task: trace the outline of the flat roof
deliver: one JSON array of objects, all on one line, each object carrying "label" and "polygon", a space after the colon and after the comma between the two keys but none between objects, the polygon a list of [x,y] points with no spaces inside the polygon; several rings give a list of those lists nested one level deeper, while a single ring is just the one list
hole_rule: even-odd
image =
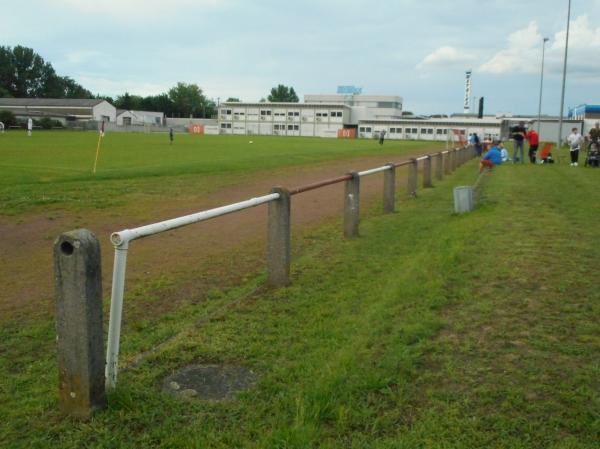
[{"label": "flat roof", "polygon": [[29,107],[93,107],[107,100],[101,99],[60,99],[38,98],[0,98],[0,106]]},{"label": "flat roof", "polygon": [[337,103],[309,103],[287,102],[257,102],[253,103],[237,102],[225,102],[220,104],[220,107],[224,106],[231,107],[248,107],[271,108],[278,107],[293,108],[297,108],[316,107],[321,108],[330,107],[337,108],[344,107],[349,108],[349,106],[343,104]]}]

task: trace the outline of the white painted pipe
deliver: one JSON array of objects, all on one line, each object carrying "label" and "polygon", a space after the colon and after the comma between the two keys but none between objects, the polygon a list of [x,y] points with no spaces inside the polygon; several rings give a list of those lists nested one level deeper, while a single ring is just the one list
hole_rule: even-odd
[{"label": "white painted pipe", "polygon": [[125,242],[115,249],[110,314],[107,350],[105,371],[106,385],[107,388],[114,388],[116,385],[117,377],[119,346],[123,300],[128,242]]},{"label": "white painted pipe", "polygon": [[111,240],[115,248],[110,314],[105,372],[107,388],[115,388],[117,380],[119,348],[125,280],[127,253],[130,241],[177,228],[194,223],[260,205],[280,198],[279,192],[213,209],[128,230],[118,232],[111,234]]},{"label": "white painted pipe", "polygon": [[389,170],[393,167],[389,166],[383,166],[376,168],[363,171],[359,172],[358,171],[358,176],[360,176],[360,177],[369,175]]},{"label": "white painted pipe", "polygon": [[428,159],[429,156],[423,156],[415,159],[418,161],[420,161]]},{"label": "white painted pipe", "polygon": [[206,220],[263,204],[280,198],[279,192],[271,194],[251,199],[237,203],[208,210],[147,225],[132,229],[127,229],[122,231],[116,232],[111,235],[111,241],[116,248],[126,242],[174,229],[194,223]]}]

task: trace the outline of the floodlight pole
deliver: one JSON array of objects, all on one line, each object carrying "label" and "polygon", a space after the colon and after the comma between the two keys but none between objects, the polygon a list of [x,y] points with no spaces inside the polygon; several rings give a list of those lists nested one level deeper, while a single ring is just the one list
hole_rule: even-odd
[{"label": "floodlight pole", "polygon": [[547,41],[549,41],[549,38],[543,38],[542,56],[541,67],[540,90],[539,98],[538,117],[537,131],[538,135],[540,134],[541,118],[542,97],[543,83],[544,69],[545,47]]},{"label": "floodlight pole", "polygon": [[566,80],[567,58],[568,52],[569,30],[570,20],[571,4],[571,0],[568,0],[568,10],[567,21],[566,36],[564,58],[562,84],[561,102],[559,120],[559,126],[558,135],[557,148],[560,148],[562,141],[562,130],[563,116],[564,104],[565,88]]}]

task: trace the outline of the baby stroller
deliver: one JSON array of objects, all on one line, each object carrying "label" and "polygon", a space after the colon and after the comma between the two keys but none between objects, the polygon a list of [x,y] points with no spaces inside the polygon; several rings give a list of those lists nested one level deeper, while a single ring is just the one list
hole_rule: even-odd
[{"label": "baby stroller", "polygon": [[591,142],[587,150],[587,154],[585,162],[585,166],[598,167],[600,166],[600,151],[597,142]]}]

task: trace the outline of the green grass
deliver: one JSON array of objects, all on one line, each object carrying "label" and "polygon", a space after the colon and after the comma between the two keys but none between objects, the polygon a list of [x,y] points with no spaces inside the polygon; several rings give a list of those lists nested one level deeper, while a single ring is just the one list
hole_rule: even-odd
[{"label": "green grass", "polygon": [[374,140],[346,140],[311,138],[292,138],[268,136],[210,136],[176,135],[174,145],[169,145],[167,134],[144,134],[110,133],[103,139],[96,175],[92,173],[99,134],[91,132],[37,132],[29,139],[24,132],[13,131],[0,136],[0,214],[16,215],[32,210],[51,207],[57,209],[76,210],[116,206],[139,200],[140,195],[167,197],[209,191],[238,182],[259,172],[364,156],[387,154],[399,157],[412,152],[440,147],[441,143],[387,141],[383,148]]},{"label": "green grass", "polygon": [[[564,166],[510,166],[496,168],[485,184],[483,204],[472,214],[456,216],[451,213],[452,186],[473,183],[476,173],[474,161],[414,200],[398,199],[398,213],[382,216],[378,206],[364,212],[359,240],[342,240],[338,221],[295,237],[296,256],[293,263],[293,285],[273,291],[262,287],[262,274],[230,288],[208,293],[203,301],[184,301],[166,316],[138,316],[125,322],[122,357],[126,364],[141,351],[165,340],[163,347],[120,375],[119,388],[109,396],[109,408],[87,423],[73,422],[58,415],[53,324],[10,325],[0,330],[0,446],[11,448],[124,448],[136,447],[211,448],[539,448],[590,449],[600,447],[600,295],[596,275],[600,254],[595,224],[600,220],[599,170]],[[261,377],[256,387],[233,401],[218,404],[199,401],[179,402],[159,392],[162,379],[180,366],[195,362],[240,363],[253,369]],[[137,286],[138,302],[174,285],[164,278],[152,286]]]}]

